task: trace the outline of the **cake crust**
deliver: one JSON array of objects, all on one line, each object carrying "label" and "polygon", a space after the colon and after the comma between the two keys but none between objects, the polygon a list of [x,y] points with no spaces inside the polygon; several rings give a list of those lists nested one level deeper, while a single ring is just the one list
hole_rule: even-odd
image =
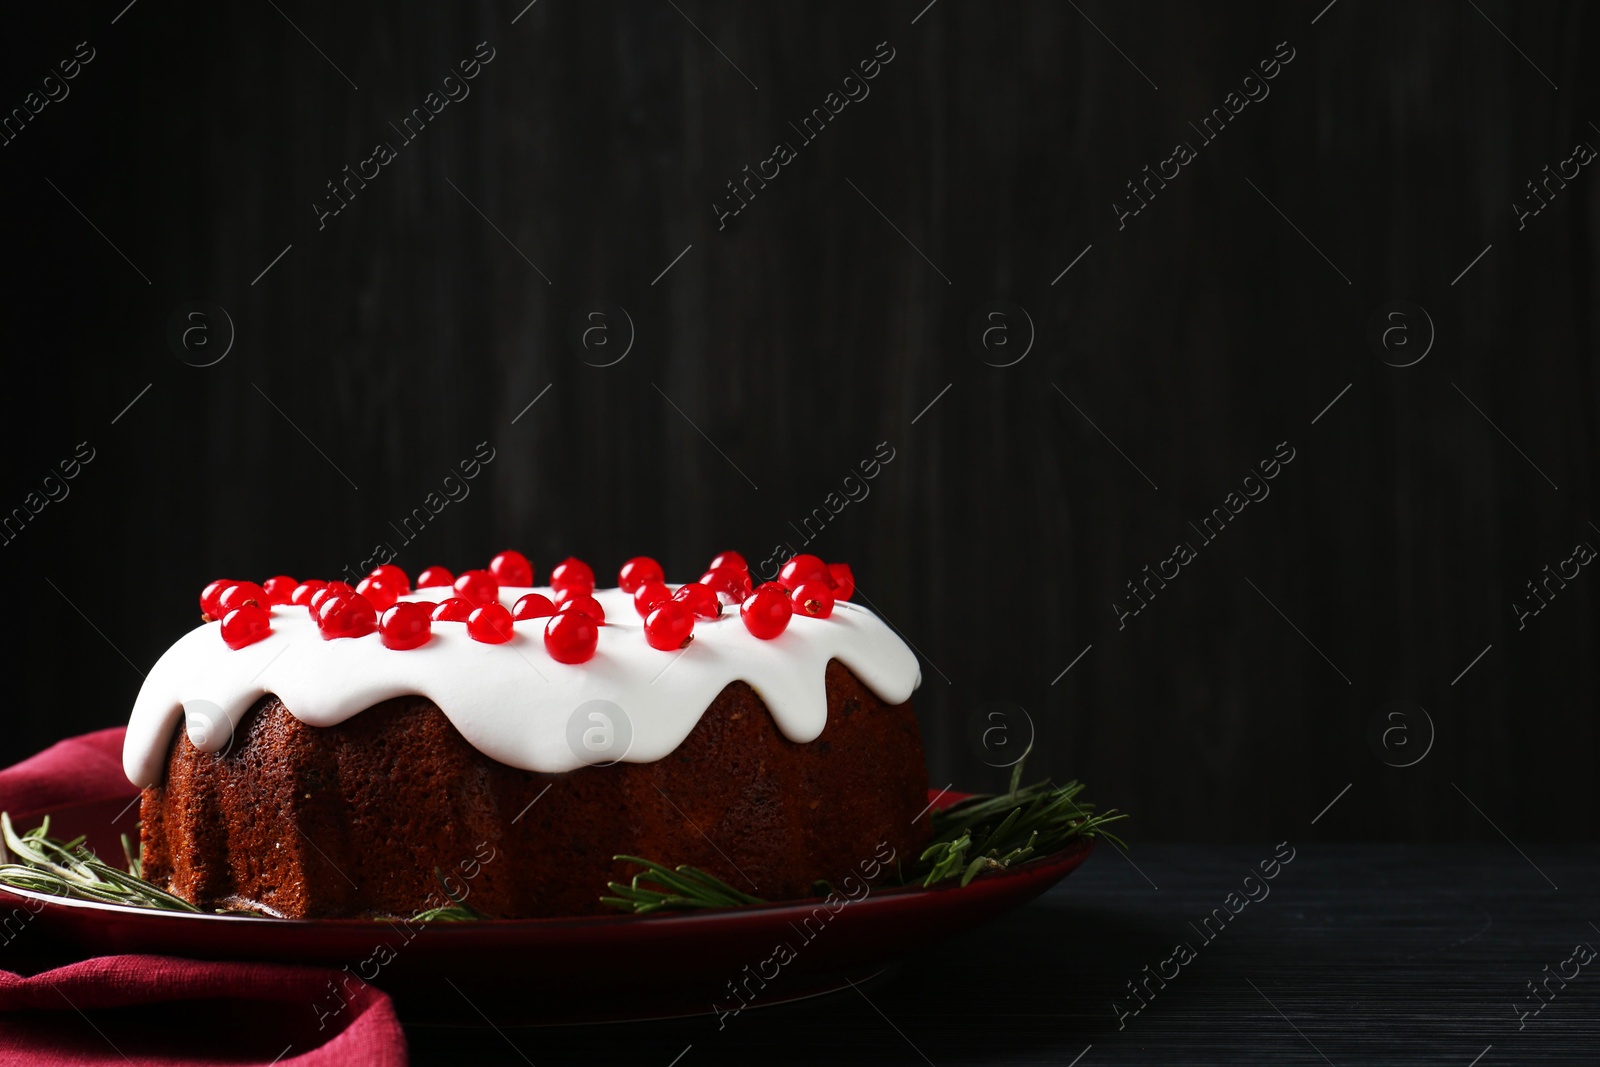
[{"label": "cake crust", "polygon": [[437,869],[474,909],[492,918],[595,914],[607,881],[626,881],[637,869],[612,859],[617,853],[700,867],[736,887],[770,901],[810,896],[813,881],[842,879],[891,847],[901,863],[910,862],[929,837],[926,772],[918,727],[909,702],[888,706],[835,659],[826,668],[828,722],[816,740],[801,744],[784,737],[754,689],[737,680],[722,690],[681,745],[659,761],[588,767],[556,774],[516,769],[484,755],[466,741],[434,703],[419,696],[387,700],[334,726],[307,726],[272,695],[261,698],[237,727],[234,743],[219,756],[199,751],[176,730],[162,783],[143,790],[141,841],[145,878],[202,907],[249,906],[292,918],[407,917],[442,902]]}]

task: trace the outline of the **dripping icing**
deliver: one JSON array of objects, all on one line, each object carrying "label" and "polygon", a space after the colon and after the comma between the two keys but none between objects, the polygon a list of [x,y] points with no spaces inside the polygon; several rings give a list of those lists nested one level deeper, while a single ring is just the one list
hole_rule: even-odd
[{"label": "dripping icing", "polygon": [[[435,703],[469,743],[493,759],[525,770],[557,773],[590,763],[569,740],[569,719],[591,701],[608,701],[624,711],[632,734],[626,762],[652,762],[667,756],[684,740],[719,693],[734,680],[748,683],[767,706],[781,732],[792,741],[806,743],[818,737],[827,722],[825,669],[836,658],[887,704],[903,703],[921,681],[915,654],[877,615],[852,603],[839,603],[829,620],[796,614],[782,636],[766,642],[748,633],[731,607],[718,620],[697,620],[692,644],[680,653],[650,649],[629,595],[610,588],[594,592],[607,615],[594,658],[578,666],[556,663],[542,646],[543,619],[518,623],[513,640],[497,646],[472,641],[463,623],[435,622],[432,639],[420,648],[402,651],[383,648],[378,634],[325,642],[303,606],[274,606],[271,635],[236,652],[223,644],[216,621],[199,626],[175,643],[152,668],[136,700],[125,740],[123,763],[128,778],[141,788],[161,781],[172,734],[186,718],[191,741],[205,752],[227,748],[232,730],[261,696],[274,693],[295,717],[312,726],[333,726],[386,699],[420,695]],[[447,586],[409,593],[403,600],[438,601],[454,594]],[[499,598],[508,609],[525,593],[552,590],[504,587]]]}]

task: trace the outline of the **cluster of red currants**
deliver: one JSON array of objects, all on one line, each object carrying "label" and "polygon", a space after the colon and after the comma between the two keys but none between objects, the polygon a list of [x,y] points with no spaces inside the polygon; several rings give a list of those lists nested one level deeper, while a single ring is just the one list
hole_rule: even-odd
[{"label": "cluster of red currants", "polygon": [[718,554],[698,581],[671,590],[665,583],[661,565],[647,557],[637,557],[624,564],[619,573],[619,588],[633,597],[636,610],[645,620],[645,639],[655,649],[670,651],[686,647],[691,642],[694,619],[720,617],[723,597],[739,605],[741,620],[748,631],[757,638],[770,641],[785,631],[795,610],[817,619],[831,616],[836,600],[848,600],[854,591],[854,577],[847,563],[824,564],[816,555],[800,554],[787,561],[777,581],[754,586],[747,563],[739,553],[730,551]]},{"label": "cluster of red currants", "polygon": [[593,656],[605,613],[594,596],[594,572],[583,562],[571,558],[556,567],[550,576],[555,600],[538,593],[525,594],[509,612],[499,601],[499,588],[532,586],[534,569],[523,554],[511,550],[495,556],[487,569],[463,571],[458,577],[440,566],[427,567],[418,576],[417,588],[451,587],[455,595],[436,603],[399,600],[412,591],[409,578],[401,568],[388,564],[377,567],[354,588],[342,581],[296,580],[280,575],[260,584],[223,579],[210,583],[200,595],[203,620],[221,619],[221,635],[230,648],[239,649],[262,639],[271,632],[270,618],[272,606],[305,606],[324,639],[355,638],[377,632],[384,647],[400,650],[414,649],[430,641],[433,622],[463,622],[471,639],[496,645],[511,640],[514,621],[548,617],[543,640],[552,658],[564,663],[582,663]]},{"label": "cluster of red currants", "polygon": [[[552,597],[528,592],[509,611],[498,601],[501,587],[532,587],[535,569],[523,554],[509,550],[494,556],[487,568],[454,575],[444,567],[428,566],[418,575],[417,588],[450,587],[455,595],[435,603],[399,600],[413,590],[407,573],[391,563],[377,567],[355,587],[341,581],[299,581],[283,574],[260,583],[222,579],[207,584],[200,597],[203,621],[221,620],[221,637],[235,651],[269,635],[273,606],[305,606],[324,640],[361,637],[377,632],[384,647],[399,650],[416,649],[431,640],[433,622],[462,622],[471,639],[492,645],[510,641],[517,621],[547,618],[543,638],[548,653],[559,662],[576,665],[593,657],[605,611],[593,594],[596,582],[590,566],[570,557],[551,570]],[[855,583],[848,564],[826,564],[814,555],[797,555],[784,566],[777,581],[754,586],[744,558],[734,551],[717,555],[699,581],[670,590],[659,563],[645,556],[629,560],[618,573],[621,590],[632,595],[651,647],[675,651],[691,643],[695,617],[716,618],[722,613],[721,595],[738,604],[745,627],[756,637],[770,640],[784,632],[794,611],[817,618],[830,617],[836,601],[850,599]]]},{"label": "cluster of red currants", "polygon": [[509,550],[496,555],[486,570],[468,570],[455,577],[443,567],[428,567],[419,575],[417,587],[450,586],[456,595],[432,605],[424,604],[430,621],[465,622],[469,638],[493,645],[511,640],[514,622],[547,618],[543,639],[548,653],[560,663],[577,664],[592,658],[598,645],[598,627],[604,624],[604,609],[592,595],[595,587],[593,571],[585,562],[569,557],[552,570],[550,578],[554,599],[535,592],[520,597],[509,611],[499,603],[499,588],[533,586],[534,568],[523,554]]}]

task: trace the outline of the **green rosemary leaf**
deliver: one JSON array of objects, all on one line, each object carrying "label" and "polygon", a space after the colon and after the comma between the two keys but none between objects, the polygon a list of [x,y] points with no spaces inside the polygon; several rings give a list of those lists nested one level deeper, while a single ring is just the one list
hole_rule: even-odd
[{"label": "green rosemary leaf", "polygon": [[964,886],[968,885],[981,869],[993,863],[988,857],[980,856],[968,865],[960,881],[960,885]]},{"label": "green rosemary leaf", "polygon": [[1006,840],[1009,832],[1021,817],[1024,809],[1020,806],[1012,810],[996,828],[987,832],[977,847],[979,852],[987,851],[992,843],[998,840]]},{"label": "green rosemary leaf", "polygon": [[159,888],[130,873],[120,871],[97,860],[92,860],[87,865],[90,870],[107,882],[117,885],[126,890],[131,897],[144,897],[172,910],[199,911],[200,909],[179,897]]},{"label": "green rosemary leaf", "polygon": [[724,898],[713,888],[707,889],[661,865],[649,861],[628,860],[647,867],[647,871],[635,876],[632,881],[633,886],[637,888],[641,878],[648,878],[650,882],[674,892],[670,895],[680,895],[688,899],[703,897],[720,902]]},{"label": "green rosemary leaf", "polygon": [[125,833],[120,835],[120,839],[126,864],[127,870],[135,876],[142,878],[142,859],[137,848],[132,846],[128,835]]},{"label": "green rosemary leaf", "polygon": [[761,899],[743,892],[700,869],[685,865],[669,868],[661,863],[635,856],[617,855],[613,859],[643,868],[628,884],[609,882],[608,887],[614,895],[600,897],[603,904],[636,914],[646,914],[665,909],[719,908],[764,903]]},{"label": "green rosemary leaf", "polygon": [[700,896],[718,900],[726,899],[713,887],[705,887],[691,879],[662,871],[654,871],[649,875],[652,881],[684,896],[692,898]]},{"label": "green rosemary leaf", "polygon": [[480,920],[484,917],[472,909],[461,906],[450,905],[438,907],[420,912],[408,921],[420,923],[439,922],[459,922]]},{"label": "green rosemary leaf", "polygon": [[1078,840],[1102,835],[1122,847],[1124,842],[1105,827],[1128,816],[1115,810],[1099,813],[1092,804],[1076,800],[1086,786],[1075,780],[1058,787],[1047,781],[1021,787],[1022,761],[1015,766],[1006,794],[970,797],[933,814],[934,841],[921,855],[920,866],[912,871],[927,886],[961,874],[963,885],[985,869],[1002,869],[1036,855],[1056,852]]},{"label": "green rosemary leaf", "polygon": [[421,922],[443,921],[450,922],[473,921],[480,920],[486,917],[465,903],[466,895],[452,890],[440,868],[436,866],[434,870],[436,879],[451,904],[428,909],[413,916],[411,921]]},{"label": "green rosemary leaf", "polygon": [[626,884],[612,881],[608,883],[608,887],[614,892],[633,901],[644,903],[657,903],[672,899],[674,895],[641,888],[634,885]]},{"label": "green rosemary leaf", "polygon": [[764,902],[757,898],[719,880],[700,869],[687,866],[681,866],[675,869],[681,875],[709,894],[726,897],[735,903],[746,904]]},{"label": "green rosemary leaf", "polygon": [[[194,905],[144,880],[130,855],[130,871],[124,872],[102,862],[86,850],[83,836],[64,843],[48,836],[49,818],[45,817],[39,826],[23,834],[17,833],[7,812],[0,812],[0,839],[4,840],[7,855],[16,862],[0,865],[0,884],[55,895],[100,902],[164,910],[198,912]],[[124,837],[125,853],[130,847]]]}]

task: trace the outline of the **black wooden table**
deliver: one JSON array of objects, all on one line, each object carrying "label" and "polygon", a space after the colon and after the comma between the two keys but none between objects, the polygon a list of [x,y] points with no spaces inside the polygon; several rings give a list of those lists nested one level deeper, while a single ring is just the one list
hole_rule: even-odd
[{"label": "black wooden table", "polygon": [[858,990],[740,1015],[720,1031],[714,1018],[567,1028],[409,1029],[415,1064],[617,1063],[688,1067],[711,1063],[794,1064],[842,1063],[1075,1065],[1136,1064],[1422,1064],[1455,1067],[1600,1063],[1600,958],[1589,959],[1588,945],[1600,949],[1600,847],[1528,846],[1526,858],[1510,845],[1377,846],[1300,843],[1291,861],[1264,883],[1256,867],[1274,856],[1275,846],[1141,846],[1127,858],[1105,846],[1076,874],[1025,910],[916,956]]}]

